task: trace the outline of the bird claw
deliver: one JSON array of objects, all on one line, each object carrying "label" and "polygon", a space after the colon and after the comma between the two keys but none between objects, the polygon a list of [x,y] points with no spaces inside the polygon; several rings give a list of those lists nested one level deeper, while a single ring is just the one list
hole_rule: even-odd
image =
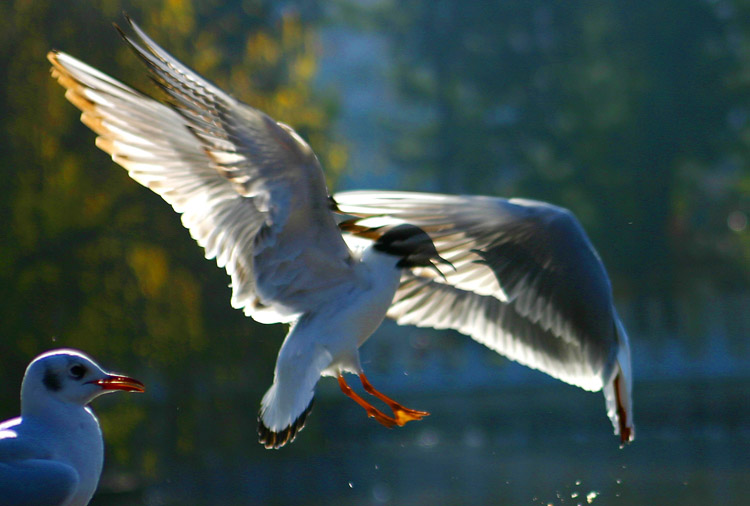
[{"label": "bird claw", "polygon": [[408,421],[417,421],[430,414],[429,412],[414,410],[402,407],[396,409],[392,408],[397,425],[401,426],[405,425]]}]

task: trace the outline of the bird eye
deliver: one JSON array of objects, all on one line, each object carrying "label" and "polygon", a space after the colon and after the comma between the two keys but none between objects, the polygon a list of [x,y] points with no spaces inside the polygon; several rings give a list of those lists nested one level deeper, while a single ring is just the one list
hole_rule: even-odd
[{"label": "bird eye", "polygon": [[69,374],[75,379],[81,379],[86,373],[86,369],[83,365],[79,364],[74,364],[76,365],[71,366],[69,370]]}]

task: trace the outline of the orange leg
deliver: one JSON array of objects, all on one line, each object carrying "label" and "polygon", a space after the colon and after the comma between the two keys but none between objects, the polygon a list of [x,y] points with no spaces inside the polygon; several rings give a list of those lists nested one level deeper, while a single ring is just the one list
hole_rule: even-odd
[{"label": "orange leg", "polygon": [[365,390],[385,403],[390,407],[394,415],[393,417],[386,415],[366,401],[349,387],[342,375],[338,375],[338,382],[343,393],[353,399],[358,404],[365,409],[369,417],[372,417],[385,426],[391,428],[397,425],[402,426],[410,421],[416,421],[430,414],[427,412],[414,410],[404,407],[378,391],[371,385],[364,374],[360,374],[360,379]]},{"label": "orange leg", "polygon": [[388,405],[393,412],[397,425],[402,426],[407,422],[419,420],[429,415],[429,412],[410,409],[403,406],[383,394],[374,388],[363,373],[359,375],[359,376],[365,391],[379,399]]},{"label": "orange leg", "polygon": [[343,393],[352,399],[358,404],[365,409],[369,417],[374,417],[379,422],[385,426],[391,428],[397,425],[397,420],[383,413],[366,401],[349,387],[342,375],[338,375],[338,382]]}]

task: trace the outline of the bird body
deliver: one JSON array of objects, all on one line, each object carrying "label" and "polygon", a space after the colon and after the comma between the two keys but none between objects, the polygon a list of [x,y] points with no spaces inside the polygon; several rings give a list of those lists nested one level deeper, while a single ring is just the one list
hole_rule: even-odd
[{"label": "bird body", "polygon": [[[66,97],[82,111],[81,120],[98,134],[96,144],[127,170],[133,179],[162,196],[182,217],[182,222],[206,253],[231,276],[232,306],[261,323],[290,323],[290,330],[281,347],[272,384],[260,403],[259,440],[268,447],[278,448],[295,438],[310,410],[315,386],[321,375],[337,376],[342,390],[378,421],[390,427],[422,418],[426,413],[405,408],[371,387],[359,362],[358,349],[387,316],[400,324],[454,329],[517,361],[588,390],[604,390],[611,419],[623,442],[632,438],[631,384],[628,339],[614,309],[609,279],[598,255],[571,212],[546,203],[515,199],[394,192],[346,192],[330,197],[320,164],[309,146],[290,128],[230,96],[176,60],[130,20],[138,40],[122,34],[165,94],[164,104],[119,82],[64,53],[49,52],[53,76],[67,89]],[[344,371],[358,374],[366,392],[386,402],[395,416],[385,415],[351,390],[342,377]],[[370,244],[360,253],[349,245],[362,239]],[[433,262],[443,262],[450,268],[439,270]]]},{"label": "bird body", "polygon": [[[73,350],[57,350],[40,356],[31,363],[24,377],[21,395],[21,416],[0,424],[0,499],[9,506],[82,506],[87,504],[95,492],[102,469],[104,453],[102,435],[98,421],[93,412],[86,404],[99,395],[116,390],[143,391],[142,384],[131,378],[107,374],[86,356]],[[75,367],[83,367],[86,371],[79,377],[71,376],[69,371]]]},{"label": "bird body", "polygon": [[328,292],[320,305],[305,312],[292,326],[281,347],[277,360],[273,384],[261,402],[260,421],[263,426],[262,430],[280,434],[297,420],[292,414],[303,413],[312,401],[315,385],[321,376],[339,376],[345,372],[363,375],[358,350],[381,324],[385,317],[401,279],[402,269],[397,266],[400,259],[390,254],[379,251],[372,245],[362,251],[361,258],[352,261],[350,275],[332,291]]},{"label": "bird body", "polygon": [[[28,476],[33,476],[39,488],[47,481],[58,475],[66,485],[60,484],[59,490],[70,488],[72,492],[66,501],[43,502],[39,504],[86,505],[94,493],[102,469],[104,456],[101,430],[97,420],[91,409],[69,406],[60,403],[33,415],[27,415],[11,420],[0,425],[0,469],[0,492],[11,483],[23,483],[28,492],[38,494],[29,484]],[[20,459],[6,459],[5,442],[8,438],[23,442],[23,454],[18,455]],[[45,476],[44,480],[37,481],[39,476]],[[26,500],[18,503],[25,504]]]}]

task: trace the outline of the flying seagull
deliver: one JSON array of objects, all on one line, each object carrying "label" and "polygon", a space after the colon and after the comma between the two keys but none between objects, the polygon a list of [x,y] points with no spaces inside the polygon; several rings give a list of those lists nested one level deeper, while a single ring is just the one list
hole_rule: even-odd
[{"label": "flying seagull", "polygon": [[[525,363],[592,390],[619,381],[620,388],[609,387],[611,417],[624,442],[632,437],[628,343],[612,307],[608,277],[580,227],[570,213],[548,205],[549,212],[571,220],[564,238],[589,249],[576,258],[563,257],[562,262],[593,259],[594,265],[577,265],[556,277],[540,276],[536,280],[553,279],[555,286],[533,284],[523,274],[534,261],[518,253],[534,246],[548,253],[551,261],[535,266],[540,273],[554,264],[564,244],[531,230],[511,237],[500,228],[491,237],[507,236],[509,240],[485,241],[487,233],[473,241],[472,230],[455,230],[454,237],[465,233],[468,238],[438,252],[431,236],[438,230],[395,217],[381,216],[377,226],[367,204],[377,200],[376,194],[364,193],[363,209],[355,209],[348,194],[342,194],[343,208],[328,194],[320,164],[309,146],[288,126],[233,98],[180,63],[129,20],[139,41],[121,33],[165,93],[164,103],[138,92],[62,52],[49,52],[53,76],[65,87],[68,100],[82,110],[81,121],[97,133],[96,144],[129,172],[130,177],[162,196],[179,214],[193,237],[231,278],[232,304],[260,323],[290,323],[290,330],[281,346],[271,387],[263,397],[259,415],[259,441],[269,448],[279,448],[296,437],[311,409],[315,386],[321,376],[336,376],[342,391],[363,407],[369,416],[389,427],[420,419],[429,413],[406,408],[372,387],[360,364],[358,350],[387,315],[403,323],[417,323],[413,317],[428,299],[404,296],[420,285],[419,293],[447,290],[458,304],[495,304],[494,313],[484,311],[484,325],[468,332],[474,338],[514,358],[522,356],[512,349],[526,349]],[[571,289],[592,279],[606,288],[602,304],[610,303],[608,312],[592,314],[594,328],[605,327],[606,313],[611,316],[605,335],[582,335],[576,325],[587,324],[586,303],[570,302]],[[541,312],[558,326],[546,329],[532,311],[524,316],[514,308],[522,298],[530,306],[534,292],[547,297],[551,310]],[[357,373],[365,390],[388,405],[393,415],[383,413],[350,388],[343,377],[344,372]],[[515,214],[498,205],[499,217],[490,221],[522,226],[527,214]],[[469,323],[434,322],[436,327],[453,327],[465,333]],[[457,228],[447,203],[444,216],[433,217]],[[459,197],[465,203],[481,207],[482,198]],[[513,290],[500,288],[504,276],[515,281]],[[348,241],[367,240],[364,249],[349,246]],[[438,200],[443,196],[413,196],[417,199]],[[553,305],[563,300],[563,307],[552,315]],[[556,329],[566,332],[556,341],[552,338]],[[434,238],[444,247],[447,239],[437,234]],[[565,278],[583,272],[583,280]],[[553,243],[546,250],[538,243]],[[531,236],[534,244],[523,243]]]},{"label": "flying seagull", "polygon": [[103,449],[102,434],[96,417],[87,405],[98,396],[115,391],[144,392],[143,384],[135,379],[106,372],[90,358],[81,352],[69,349],[58,349],[40,355],[28,366],[21,386],[21,416],[0,423],[0,503],[10,506],[25,505],[46,506],[82,506],[88,504],[96,489],[103,464]]}]

